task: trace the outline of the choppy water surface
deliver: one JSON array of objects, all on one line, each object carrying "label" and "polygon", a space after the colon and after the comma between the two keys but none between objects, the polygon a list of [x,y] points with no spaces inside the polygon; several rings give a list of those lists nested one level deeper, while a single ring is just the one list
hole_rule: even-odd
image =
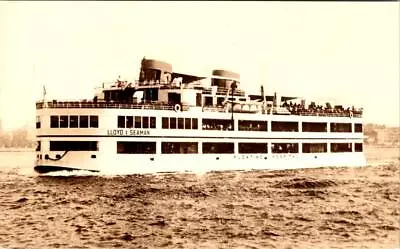
[{"label": "choppy water surface", "polygon": [[39,177],[31,172],[33,153],[0,153],[0,248],[286,248],[399,248],[400,161],[397,149],[372,149],[367,152],[372,166],[360,168],[327,168],[298,170],[207,173],[203,175],[186,174],[111,176],[51,176]]}]

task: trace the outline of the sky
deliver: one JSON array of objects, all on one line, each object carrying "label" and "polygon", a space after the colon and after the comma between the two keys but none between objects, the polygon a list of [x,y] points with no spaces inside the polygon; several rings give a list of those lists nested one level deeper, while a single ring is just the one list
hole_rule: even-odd
[{"label": "sky", "polygon": [[262,83],[266,93],[271,95],[275,92],[284,96],[298,96],[323,105],[327,102],[364,108],[364,121],[392,126],[399,126],[399,11],[399,2],[206,2],[107,2],[36,2],[20,2],[0,2],[0,117],[2,129],[10,129],[27,125],[33,128],[35,121],[35,101],[42,99],[43,85],[47,86],[47,99],[68,99],[93,98],[95,87],[119,78],[133,81],[137,79],[142,57],[157,59],[171,63],[174,71],[199,75],[210,75],[213,69],[224,69],[241,73],[241,87],[249,93],[258,93]]}]

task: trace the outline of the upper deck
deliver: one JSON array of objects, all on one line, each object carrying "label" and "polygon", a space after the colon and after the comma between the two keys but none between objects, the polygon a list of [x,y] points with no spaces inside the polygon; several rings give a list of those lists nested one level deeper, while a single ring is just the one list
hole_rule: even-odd
[{"label": "upper deck", "polygon": [[[100,88],[92,100],[62,101],[55,100],[51,101],[37,101],[36,109],[48,108],[52,109],[56,108],[115,109],[173,110],[182,112],[201,111],[205,116],[209,113],[229,112],[236,113],[248,113],[252,115],[267,115],[271,114],[278,115],[309,116],[334,117],[362,117],[362,109],[350,108],[343,108],[340,104],[332,107],[329,102],[322,106],[312,102],[306,106],[305,100],[297,97],[292,97],[272,95],[264,95],[263,85],[259,95],[248,95],[239,87],[240,81],[240,74],[224,70],[213,70],[212,76],[208,77],[184,74],[172,71],[172,65],[164,62],[142,58],[139,80],[133,83],[119,80]],[[296,102],[291,100],[301,100]]]}]

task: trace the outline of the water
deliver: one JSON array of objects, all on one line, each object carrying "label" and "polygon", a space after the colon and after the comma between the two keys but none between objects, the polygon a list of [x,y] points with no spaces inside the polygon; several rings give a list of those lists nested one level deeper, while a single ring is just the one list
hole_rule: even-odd
[{"label": "water", "polygon": [[297,170],[210,173],[201,175],[183,174],[112,176],[88,175],[67,176],[69,175],[38,176],[31,170],[35,156],[33,152],[0,152],[0,248],[193,248],[385,248],[399,248],[400,161],[398,148],[366,148],[367,159],[372,166],[360,168],[328,168]]}]

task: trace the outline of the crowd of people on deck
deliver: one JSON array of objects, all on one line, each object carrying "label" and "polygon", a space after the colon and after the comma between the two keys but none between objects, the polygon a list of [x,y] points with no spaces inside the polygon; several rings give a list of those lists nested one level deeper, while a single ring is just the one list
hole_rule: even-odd
[{"label": "crowd of people on deck", "polygon": [[232,121],[227,119],[203,119],[202,124],[202,129],[205,130],[232,130]]},{"label": "crowd of people on deck", "polygon": [[332,107],[330,103],[326,103],[326,106],[318,105],[316,105],[313,101],[308,107],[308,109],[304,104],[300,104],[292,103],[291,100],[288,104],[286,101],[280,106],[286,108],[292,113],[290,114],[299,115],[303,114],[316,115],[322,115],[331,116],[329,115],[336,116],[334,115],[340,116],[344,116],[361,115],[362,113],[362,109],[358,110],[357,111],[354,107],[350,108],[351,107],[345,108],[340,105]]},{"label": "crowd of people on deck", "polygon": [[205,124],[203,122],[202,126],[202,129],[205,130],[232,130],[232,124]]}]

